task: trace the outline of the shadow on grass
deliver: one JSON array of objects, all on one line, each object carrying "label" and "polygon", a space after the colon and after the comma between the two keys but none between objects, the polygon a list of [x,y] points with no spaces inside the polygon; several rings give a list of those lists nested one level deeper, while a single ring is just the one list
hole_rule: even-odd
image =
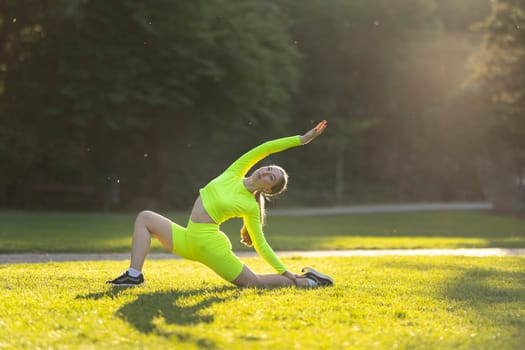
[{"label": "shadow on grass", "polygon": [[447,310],[454,313],[458,308],[474,311],[479,317],[519,333],[525,328],[525,271],[506,271],[496,266],[489,268],[466,266],[451,264],[417,264],[401,262],[397,264],[385,264],[386,268],[401,269],[423,272],[435,270],[445,270],[450,272],[448,276],[434,282],[436,287],[432,289],[432,297],[443,298],[449,301],[450,305]]},{"label": "shadow on grass", "polygon": [[[175,336],[181,342],[194,343],[203,348],[212,349],[217,347],[212,339],[196,336],[191,332],[174,326],[190,327],[200,323],[212,323],[214,319],[213,315],[205,312],[212,305],[230,300],[238,296],[239,289],[231,286],[189,290],[177,290],[138,294],[135,300],[123,306],[116,311],[116,315],[131,325],[140,332],[146,334],[152,333],[169,338]],[[114,288],[107,291],[77,296],[77,298],[87,298],[97,300],[103,298],[117,298],[128,289]]]},{"label": "shadow on grass", "polygon": [[517,272],[503,271],[495,269],[471,268],[466,268],[454,277],[447,281],[442,291],[444,296],[448,299],[464,307],[473,309],[480,316],[497,323],[504,324],[510,328],[514,328],[520,333],[525,327],[525,272]]}]

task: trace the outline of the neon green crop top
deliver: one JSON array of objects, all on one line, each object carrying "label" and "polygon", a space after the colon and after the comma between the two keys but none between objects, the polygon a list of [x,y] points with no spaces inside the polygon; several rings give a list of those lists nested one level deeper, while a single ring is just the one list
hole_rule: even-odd
[{"label": "neon green crop top", "polygon": [[301,145],[300,136],[292,136],[266,142],[254,148],[243,155],[228,167],[224,172],[207,184],[204,188],[200,189],[200,195],[205,209],[212,219],[219,225],[230,218],[237,217],[243,218],[257,253],[279,273],[283,273],[287,270],[266,241],[261,225],[259,207],[252,193],[247,190],[243,183],[243,179],[250,168],[270,154],[280,152],[292,147]]}]

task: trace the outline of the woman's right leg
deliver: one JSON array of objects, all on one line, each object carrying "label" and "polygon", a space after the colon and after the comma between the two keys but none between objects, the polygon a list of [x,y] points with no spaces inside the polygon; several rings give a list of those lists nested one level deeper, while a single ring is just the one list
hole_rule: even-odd
[{"label": "woman's right leg", "polygon": [[167,249],[171,252],[173,250],[172,233],[172,228],[173,222],[165,217],[151,211],[142,211],[137,215],[134,226],[130,267],[139,271],[142,271],[145,259],[149,251],[151,243],[151,235],[155,236],[162,244]]},{"label": "woman's right leg", "polygon": [[271,287],[286,286],[309,287],[310,285],[305,277],[298,277],[295,282],[288,278],[282,275],[278,274],[256,274],[250,269],[245,264],[241,273],[232,283],[238,286],[249,287]]}]

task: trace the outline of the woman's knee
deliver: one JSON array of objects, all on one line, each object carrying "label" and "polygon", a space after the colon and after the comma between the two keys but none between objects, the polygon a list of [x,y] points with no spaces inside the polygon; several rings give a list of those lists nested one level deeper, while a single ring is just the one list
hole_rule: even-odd
[{"label": "woman's knee", "polygon": [[248,277],[242,277],[240,276],[232,282],[230,282],[239,287],[255,287],[260,285],[260,282],[257,276],[253,277],[252,276]]},{"label": "woman's knee", "polygon": [[135,223],[135,227],[143,227],[151,234],[161,241],[161,242],[167,249],[171,251],[173,247],[172,236],[172,226],[173,222],[167,218],[161,215],[149,210],[145,210],[140,212],[137,216]]},{"label": "woman's knee", "polygon": [[240,287],[247,287],[256,286],[260,285],[260,281],[259,276],[252,271],[245,265],[244,266],[239,276],[232,281],[230,282]]},{"label": "woman's knee", "polygon": [[143,225],[151,232],[155,232],[160,228],[164,228],[164,226],[168,226],[171,222],[170,220],[152,211],[148,210],[144,210],[139,212],[136,218],[136,223]]},{"label": "woman's knee", "polygon": [[139,212],[136,217],[136,221],[141,222],[145,224],[151,221],[151,218],[155,216],[157,214],[152,211],[148,210],[144,210],[140,212]]}]

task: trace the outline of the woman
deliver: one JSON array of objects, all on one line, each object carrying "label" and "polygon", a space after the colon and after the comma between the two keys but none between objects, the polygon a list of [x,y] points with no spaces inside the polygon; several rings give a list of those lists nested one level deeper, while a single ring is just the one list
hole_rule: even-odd
[{"label": "woman", "polygon": [[[328,123],[324,120],[303,135],[282,138],[267,142],[249,151],[234,162],[220,175],[200,190],[200,194],[193,207],[187,229],[152,211],[144,211],[138,214],[135,223],[133,236],[130,268],[116,279],[106,282],[116,286],[130,286],[143,284],[144,280],[141,270],[150,247],[151,235],[155,236],[168,250],[184,258],[200,262],[209,267],[226,280],[238,286],[257,286],[261,287],[282,286],[313,287],[333,284],[333,279],[311,268],[303,268],[303,275],[299,276],[287,270],[266,241],[262,229],[265,213],[264,208],[265,198],[281,194],[286,188],[288,176],[282,168],[274,165],[258,168],[250,177],[244,177],[252,166],[269,155],[293,147],[306,144],[322,134]],[[243,217],[244,223],[241,233],[241,242],[248,246],[253,246],[259,255],[275,269],[279,274],[257,275],[249,268],[233,253],[231,243],[225,234],[219,230],[219,225],[232,217]]]}]

